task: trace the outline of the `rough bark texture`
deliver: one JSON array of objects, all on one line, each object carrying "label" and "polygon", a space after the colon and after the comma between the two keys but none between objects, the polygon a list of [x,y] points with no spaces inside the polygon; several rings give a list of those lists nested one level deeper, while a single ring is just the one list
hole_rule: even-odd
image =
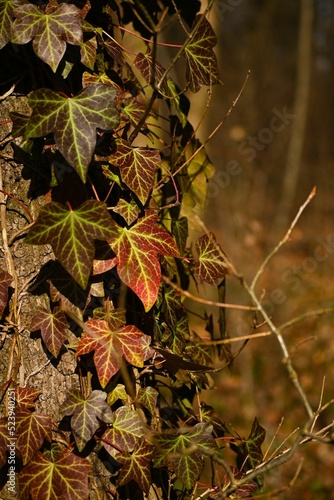
[{"label": "rough bark texture", "polygon": [[[55,423],[62,419],[61,408],[67,389],[76,385],[77,378],[74,374],[75,368],[75,355],[69,351],[62,354],[61,360],[54,358],[43,346],[39,333],[30,334],[29,324],[36,307],[47,306],[49,300],[46,293],[38,287],[40,269],[49,261],[53,259],[51,248],[47,246],[32,246],[24,243],[24,232],[11,243],[12,236],[30,223],[29,215],[18,202],[25,205],[35,219],[40,208],[45,202],[45,196],[47,189],[47,179],[38,172],[38,165],[31,160],[24,161],[17,147],[19,140],[11,138],[11,122],[3,124],[0,131],[0,170],[1,189],[15,198],[11,198],[2,192],[0,196],[1,238],[0,268],[10,273],[13,277],[12,293],[9,306],[3,316],[0,334],[0,378],[1,396],[0,417],[6,415],[6,397],[3,397],[5,385],[8,380],[13,379],[12,387],[18,386],[32,388],[41,392],[37,402],[36,409],[39,413],[51,415]],[[12,95],[0,102],[0,122],[8,120],[9,112],[27,113],[27,99]],[[0,482],[0,500],[17,498],[7,490],[6,484]],[[18,293],[15,293],[16,272]],[[8,326],[8,318],[12,324]]]}]

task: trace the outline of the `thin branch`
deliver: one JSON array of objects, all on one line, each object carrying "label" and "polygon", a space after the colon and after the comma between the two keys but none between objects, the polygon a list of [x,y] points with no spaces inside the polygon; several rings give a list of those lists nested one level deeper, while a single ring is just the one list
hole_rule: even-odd
[{"label": "thin branch", "polygon": [[251,284],[250,288],[253,290],[260,276],[263,272],[265,268],[268,263],[276,254],[279,250],[289,239],[292,231],[299,219],[304,210],[316,194],[316,187],[313,188],[307,199],[301,207],[300,207],[296,216],[292,222],[287,232],[270,254],[266,258],[261,265],[256,274]]}]

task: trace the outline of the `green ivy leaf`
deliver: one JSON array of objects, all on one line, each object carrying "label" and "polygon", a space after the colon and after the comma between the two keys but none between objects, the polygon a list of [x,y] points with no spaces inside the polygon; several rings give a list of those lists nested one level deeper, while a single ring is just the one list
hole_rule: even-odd
[{"label": "green ivy leaf", "polygon": [[151,339],[140,330],[132,325],[120,326],[118,322],[109,321],[109,324],[104,320],[93,319],[86,322],[87,331],[81,339],[76,352],[77,356],[94,351],[94,362],[101,385],[104,388],[115,373],[120,369],[122,362],[122,355],[131,364],[138,367],[142,367],[146,357],[146,352],[145,348]]},{"label": "green ivy leaf", "polygon": [[86,66],[93,71],[94,69],[96,58],[97,46],[97,42],[96,37],[94,37],[81,44],[80,54],[81,58],[81,62]]},{"label": "green ivy leaf", "polygon": [[27,466],[19,473],[20,497],[23,500],[33,499],[32,500],[88,500],[88,476],[92,465],[86,460],[73,454],[66,449],[62,453],[58,459],[53,461],[38,451]]},{"label": "green ivy leaf", "polygon": [[40,308],[37,309],[31,322],[30,327],[31,331],[41,330],[41,335],[46,347],[54,357],[58,357],[63,342],[67,339],[66,331],[69,327],[65,314],[59,307],[56,307],[53,312]]},{"label": "green ivy leaf", "polygon": [[18,437],[15,445],[20,452],[22,459],[24,465],[29,462],[35,453],[41,446],[44,440],[45,439],[51,442],[52,436],[52,420],[50,416],[43,415],[23,409],[17,411],[15,416],[16,420],[16,433]]},{"label": "green ivy leaf", "polygon": [[87,443],[93,436],[96,431],[100,426],[99,420],[108,423],[110,423],[112,419],[112,412],[109,405],[106,402],[106,393],[99,390],[93,390],[89,396],[85,399],[78,390],[74,390],[71,392],[67,392],[68,395],[62,407],[62,411],[64,415],[71,415],[71,427],[79,452],[82,451]]},{"label": "green ivy leaf", "polygon": [[66,207],[56,202],[51,202],[41,208],[38,218],[25,239],[26,243],[42,245],[43,244],[51,244],[56,257],[62,265],[78,283],[84,289],[86,288],[91,270],[95,251],[94,240],[109,240],[114,234],[113,222],[106,208],[106,204],[93,200],[87,200],[77,208],[73,210]]},{"label": "green ivy leaf", "polygon": [[146,311],[150,310],[157,298],[161,279],[161,270],[157,254],[178,256],[179,252],[173,239],[163,228],[158,227],[156,223],[158,216],[154,213],[148,213],[129,229],[125,228],[118,228],[118,236],[110,242],[111,249],[116,253],[118,273],[122,281],[134,291],[143,303]]},{"label": "green ivy leaf", "polygon": [[116,152],[108,157],[109,162],[120,169],[122,181],[134,192],[142,204],[145,204],[153,186],[155,173],[156,169],[160,166],[161,160],[159,150],[140,147],[134,148],[125,141],[120,139],[116,141],[117,148]]},{"label": "green ivy leaf", "polygon": [[1,319],[8,302],[8,291],[9,287],[13,280],[12,276],[8,273],[7,272],[0,269],[0,319]]},{"label": "green ivy leaf", "polygon": [[159,393],[154,387],[150,386],[143,388],[142,387],[138,389],[137,400],[137,402],[141,404],[142,404],[153,416],[157,407],[157,400]]},{"label": "green ivy leaf", "polygon": [[226,261],[224,258],[224,254],[221,248],[217,242],[214,234],[210,232],[197,239],[195,245],[198,256],[198,260],[195,267],[195,277],[201,281],[204,281],[210,284],[215,284],[220,280],[224,278],[228,269]]},{"label": "green ivy leaf", "polygon": [[187,217],[180,217],[179,219],[175,220],[172,221],[172,225],[171,228],[173,237],[174,237],[179,249],[181,254],[183,254],[185,250],[187,241],[189,234],[188,225],[188,221]]},{"label": "green ivy leaf", "polygon": [[241,453],[244,458],[249,463],[249,468],[253,469],[254,468],[261,463],[263,459],[263,455],[261,447],[264,441],[266,433],[265,429],[260,425],[257,418],[255,416],[249,436],[243,444],[241,448]]},{"label": "green ivy leaf", "polygon": [[86,182],[86,172],[91,161],[96,143],[96,128],[112,130],[118,125],[118,114],[115,103],[116,90],[100,83],[95,83],[85,88],[74,97],[67,97],[48,89],[38,89],[29,95],[28,103],[32,109],[32,113],[25,127],[26,138],[41,137],[53,133],[56,144],[62,154],[72,167],[76,170],[82,181]]},{"label": "green ivy leaf", "polygon": [[133,480],[138,484],[140,488],[144,493],[148,494],[151,482],[151,476],[150,467],[154,452],[154,447],[142,439],[132,452],[133,453],[126,452],[116,455],[115,459],[123,465],[120,471],[118,485],[122,486]]},{"label": "green ivy leaf", "polygon": [[107,401],[110,406],[111,406],[119,399],[123,401],[127,401],[128,397],[124,384],[117,384],[117,386],[108,394]]},{"label": "green ivy leaf", "polygon": [[26,44],[32,40],[32,45],[36,55],[56,72],[59,64],[66,50],[66,42],[75,45],[80,45],[83,39],[82,37],[81,12],[75,5],[63,3],[59,5],[54,2],[44,11],[31,3],[26,3],[16,8],[15,11],[16,18],[13,24],[12,31],[13,35],[11,41],[17,44]]},{"label": "green ivy leaf", "polygon": [[[209,22],[204,18],[194,35],[189,41],[185,48],[185,54],[187,62],[186,78],[190,89],[194,93],[198,91],[202,85],[212,85],[220,82],[220,77],[216,57],[213,51],[213,47],[217,44],[217,38]],[[195,19],[192,28],[193,31],[202,16],[198,15]]]},{"label": "green ivy leaf", "polygon": [[166,464],[170,464],[176,475],[184,484],[185,488],[189,490],[194,487],[203,467],[203,457],[206,451],[210,454],[218,449],[215,441],[212,435],[212,426],[204,423],[198,423],[189,432],[185,432],[181,434],[177,433],[168,433],[157,435],[155,438],[156,447],[159,453],[159,455],[155,461],[155,467],[161,467]]},{"label": "green ivy leaf", "polygon": [[118,449],[127,452],[132,452],[143,437],[147,431],[147,429],[142,419],[137,412],[128,407],[122,406],[114,412],[114,420],[111,427],[104,433],[102,438],[103,446],[110,455],[114,457],[117,451],[111,444],[115,444]]}]

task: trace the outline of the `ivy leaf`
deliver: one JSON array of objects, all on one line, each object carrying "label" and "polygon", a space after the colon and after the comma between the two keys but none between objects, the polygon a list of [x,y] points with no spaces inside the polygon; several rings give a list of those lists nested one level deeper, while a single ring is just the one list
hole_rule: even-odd
[{"label": "ivy leaf", "polygon": [[173,220],[171,228],[173,237],[174,237],[181,254],[183,254],[185,250],[187,241],[189,235],[188,226],[188,221],[187,217],[181,217],[177,220]]},{"label": "ivy leaf", "polygon": [[195,277],[201,281],[204,281],[210,284],[215,284],[220,280],[224,278],[227,273],[228,269],[224,254],[221,248],[217,242],[214,234],[210,232],[197,239],[195,245],[198,256],[198,260],[195,266]]},{"label": "ivy leaf", "polygon": [[139,103],[138,102],[135,98],[132,98],[122,109],[122,115],[126,117],[125,118],[129,120],[131,125],[135,127],[136,127],[140,120],[146,109],[144,105]]},{"label": "ivy leaf", "polygon": [[198,423],[189,432],[185,432],[181,434],[160,434],[155,437],[156,447],[159,451],[159,455],[155,461],[155,466],[160,467],[167,464],[170,464],[176,475],[184,484],[185,488],[189,490],[194,487],[202,470],[203,462],[203,456],[206,452],[210,454],[218,449],[215,441],[212,435],[212,426],[204,423]]},{"label": "ivy leaf", "polygon": [[124,384],[117,384],[117,386],[108,394],[107,401],[110,406],[112,406],[119,398],[123,401],[127,401],[128,397]]},{"label": "ivy leaf", "polygon": [[20,453],[24,464],[28,463],[35,453],[41,446],[45,438],[50,443],[52,438],[52,418],[49,416],[39,414],[35,412],[31,412],[27,410],[20,410],[16,412],[16,432],[18,437],[16,442],[16,446]]},{"label": "ivy leaf", "polygon": [[72,4],[58,4],[54,2],[45,12],[31,3],[24,4],[15,9],[16,18],[13,24],[12,33],[13,31],[12,42],[18,44],[26,44],[32,40],[32,45],[36,55],[56,72],[58,66],[66,50],[66,42],[75,45],[80,45],[82,41],[81,10]]},{"label": "ivy leaf", "polygon": [[113,222],[106,208],[106,204],[93,200],[87,200],[77,208],[73,210],[66,207],[56,202],[51,202],[41,208],[39,215],[36,222],[30,230],[25,240],[27,243],[40,245],[45,244],[50,244],[56,257],[62,265],[71,275],[84,290],[86,288],[91,270],[95,251],[94,240],[108,240],[114,235]]},{"label": "ivy leaf", "polygon": [[12,276],[8,273],[7,272],[0,269],[0,319],[1,319],[8,302],[8,291],[9,287],[13,280]]},{"label": "ivy leaf", "polygon": [[105,48],[107,52],[120,66],[124,66],[124,58],[123,53],[121,49],[118,44],[114,41],[114,39],[108,37],[103,43],[103,45]]},{"label": "ivy leaf", "polygon": [[147,431],[147,429],[142,419],[137,412],[128,407],[122,406],[114,412],[114,421],[111,428],[107,429],[102,438],[103,445],[106,450],[111,456],[115,457],[116,449],[110,444],[115,444],[118,449],[127,452],[132,452],[137,444],[144,436]]},{"label": "ivy leaf", "polygon": [[59,307],[56,307],[53,312],[40,308],[38,308],[31,322],[30,327],[32,331],[41,330],[41,336],[47,348],[55,358],[59,355],[60,350],[63,343],[67,339],[66,331],[69,327],[65,314]]},{"label": "ivy leaf", "polygon": [[145,388],[139,388],[137,396],[137,402],[141,404],[153,415],[155,412],[157,405],[157,400],[159,393],[154,387],[150,386],[149,386]]},{"label": "ivy leaf", "polygon": [[97,43],[96,37],[94,37],[81,44],[80,54],[81,58],[81,62],[86,66],[93,71],[94,69],[96,59]]},{"label": "ivy leaf", "polygon": [[120,327],[116,322],[109,324],[104,320],[93,319],[86,322],[87,331],[82,338],[79,344],[76,352],[78,356],[94,351],[94,362],[101,385],[104,388],[115,373],[120,369],[122,362],[122,355],[131,364],[135,366],[142,367],[145,359],[144,348],[144,341],[148,342],[149,337],[133,325],[129,325]]},{"label": "ivy leaf", "polygon": [[150,467],[154,452],[154,447],[142,440],[135,448],[132,453],[125,452],[121,454],[117,454],[115,458],[117,461],[123,465],[119,474],[119,486],[122,486],[133,480],[138,484],[140,488],[144,493],[148,494],[151,482],[151,476]]},{"label": "ivy leaf", "polygon": [[[238,454],[238,463],[242,461],[243,465],[247,460],[248,469],[253,469],[263,461],[263,455],[261,447],[264,441],[266,433],[265,429],[260,425],[257,418],[255,417],[250,433],[248,437],[239,449]],[[257,476],[255,479],[259,486],[262,486],[262,480],[261,476]]]},{"label": "ivy leaf", "polygon": [[30,409],[35,407],[35,401],[39,395],[40,393],[38,390],[20,387],[17,387],[15,391],[16,401],[17,407],[20,406],[20,409]]},{"label": "ivy leaf", "polygon": [[93,436],[96,431],[100,426],[99,420],[108,423],[112,420],[112,413],[110,408],[106,401],[107,394],[99,390],[93,390],[86,400],[77,389],[71,392],[68,392],[68,396],[66,400],[63,404],[62,410],[64,415],[72,415],[71,420],[71,427],[79,452],[82,451],[87,443]]},{"label": "ivy leaf", "polygon": [[99,82],[86,87],[78,94],[71,98],[64,96],[49,89],[38,89],[29,95],[28,103],[32,109],[32,114],[26,126],[26,133],[29,138],[40,137],[53,133],[57,147],[71,166],[75,169],[82,181],[86,182],[86,173],[93,154],[96,142],[96,128],[112,130],[118,125],[118,114],[115,103],[116,90]]},{"label": "ivy leaf", "polygon": [[18,6],[24,2],[21,0],[1,0],[0,3],[0,50],[10,41],[12,34],[12,26],[14,18],[14,9]]},{"label": "ivy leaf", "polygon": [[124,199],[120,199],[116,207],[113,207],[113,211],[117,213],[123,217],[127,224],[127,225],[131,225],[132,223],[136,221],[139,215],[139,210],[137,205],[134,201],[128,202]]},{"label": "ivy leaf", "polygon": [[[258,486],[254,481],[250,480],[248,483],[244,484],[237,489],[229,498],[250,498],[254,492],[258,490]],[[234,466],[230,466],[233,475],[236,480],[239,480],[245,477],[245,474],[240,471]],[[229,476],[225,473],[222,483],[222,491],[225,491],[231,485],[231,481]]]},{"label": "ivy leaf", "polygon": [[125,141],[120,139],[116,141],[117,148],[116,152],[108,157],[109,162],[120,169],[122,181],[134,192],[142,204],[144,205],[153,187],[155,172],[161,162],[160,154],[158,150],[141,147],[134,148]]},{"label": "ivy leaf", "polygon": [[157,226],[157,215],[153,213],[149,213],[143,217],[133,226],[129,229],[125,228],[118,228],[118,237],[112,240],[110,245],[117,257],[117,266],[119,275],[122,281],[133,290],[143,303],[145,311],[149,311],[157,299],[161,277],[161,270],[157,254],[178,256],[179,254],[177,247],[173,239],[164,229]]},{"label": "ivy leaf", "polygon": [[84,500],[88,499],[88,476],[92,465],[86,460],[73,454],[65,449],[56,461],[52,461],[46,456],[38,452],[27,466],[23,468],[19,475],[20,492],[22,500],[27,500],[29,497],[33,500],[45,499],[46,500]]},{"label": "ivy leaf", "polygon": [[[198,91],[202,85],[212,85],[220,82],[220,77],[216,57],[213,51],[213,47],[217,44],[217,38],[209,22],[204,18],[194,35],[189,41],[185,48],[185,54],[187,62],[186,78],[190,89],[194,93]],[[202,16],[198,15],[195,19],[192,28],[193,31]]]},{"label": "ivy leaf", "polygon": [[151,85],[152,76],[153,76],[152,72],[154,67],[155,83],[158,83],[161,79],[165,72],[165,69],[158,60],[155,60],[153,66],[153,61],[152,52],[148,46],[145,54],[139,52],[134,61],[134,64],[140,72],[147,83]]}]

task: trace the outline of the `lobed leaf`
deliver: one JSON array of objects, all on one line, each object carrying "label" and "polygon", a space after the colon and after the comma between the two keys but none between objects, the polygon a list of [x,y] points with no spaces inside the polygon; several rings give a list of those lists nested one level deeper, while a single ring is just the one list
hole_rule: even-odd
[{"label": "lobed leaf", "polygon": [[11,40],[12,34],[12,26],[14,19],[14,9],[23,3],[23,0],[0,0],[0,50]]},{"label": "lobed leaf", "polygon": [[41,137],[53,133],[56,144],[60,151],[71,166],[76,170],[82,181],[86,182],[86,173],[93,154],[96,142],[96,128],[112,130],[118,125],[118,112],[115,104],[116,90],[101,83],[95,83],[84,88],[79,94],[70,98],[49,89],[38,89],[29,95],[28,102],[33,111],[26,126],[26,134],[28,138]]},{"label": "lobed leaf", "polygon": [[17,7],[15,11],[16,18],[13,24],[12,31],[13,35],[11,41],[17,44],[26,44],[32,40],[32,45],[36,55],[56,72],[59,64],[66,50],[66,42],[75,45],[81,45],[83,38],[81,20],[81,11],[73,4],[58,4],[54,2],[48,10],[44,11],[31,3],[26,3]]},{"label": "lobed leaf", "polygon": [[210,284],[215,284],[220,280],[224,278],[228,270],[227,264],[222,250],[217,242],[214,234],[210,232],[197,239],[195,245],[198,256],[198,260],[195,266],[195,277],[201,281],[204,281]]},{"label": "lobed leaf", "polygon": [[86,460],[73,454],[66,449],[62,453],[56,461],[52,461],[46,456],[39,452],[36,454],[27,466],[19,473],[20,497],[23,500],[30,498],[33,500],[88,500],[88,476],[92,465]]},{"label": "lobed leaf", "polygon": [[41,393],[37,390],[23,387],[16,387],[15,390],[16,403],[17,407],[20,406],[20,409],[31,409],[35,407],[35,401],[39,395]]},{"label": "lobed leaf", "polygon": [[93,390],[87,398],[84,398],[78,390],[68,391],[68,395],[63,405],[62,411],[64,415],[71,415],[71,427],[79,452],[83,450],[87,443],[93,436],[96,431],[100,426],[100,420],[107,423],[111,422],[112,416],[112,411],[106,401],[107,396],[105,392],[98,390]]},{"label": "lobed leaf", "polygon": [[[203,19],[195,34],[190,39],[185,48],[185,55],[187,62],[186,78],[190,89],[194,93],[198,91],[202,85],[212,85],[220,82],[220,77],[216,57],[213,51],[213,47],[217,44],[217,38],[210,24],[207,19]],[[197,24],[202,17],[200,14],[195,19],[192,28],[193,31]]]},{"label": "lobed leaf", "polygon": [[95,251],[94,240],[109,240],[115,233],[114,224],[106,208],[106,204],[93,200],[87,200],[77,208],[73,210],[66,207],[56,202],[51,202],[41,208],[38,218],[26,237],[25,242],[32,244],[50,244],[56,257],[62,265],[82,288],[86,288],[92,267]]},{"label": "lobed leaf", "polygon": [[142,204],[145,204],[153,187],[155,173],[161,162],[159,150],[140,147],[135,148],[122,139],[117,139],[116,144],[117,148],[116,152],[109,156],[108,159],[112,164],[120,169],[122,181],[134,192]]},{"label": "lobed leaf", "polygon": [[69,327],[65,314],[59,307],[56,307],[53,312],[38,307],[29,327],[32,331],[41,330],[41,335],[46,347],[54,357],[58,357],[63,342],[67,339],[66,331]]},{"label": "lobed leaf", "polygon": [[126,452],[116,455],[115,459],[123,465],[120,471],[118,485],[122,486],[133,480],[138,484],[140,488],[144,493],[148,494],[151,482],[151,474],[150,467],[154,452],[154,447],[142,439],[136,446],[132,453]]},{"label": "lobed leaf", "polygon": [[29,462],[37,450],[39,450],[44,440],[45,439],[50,442],[52,437],[52,418],[49,416],[43,415],[23,409],[16,412],[16,432],[18,437],[15,445],[20,452],[22,459],[24,465]]},{"label": "lobed leaf", "polygon": [[111,427],[104,433],[102,439],[103,445],[106,450],[111,456],[115,457],[116,451],[112,444],[116,445],[117,449],[127,452],[132,452],[144,436],[147,431],[147,429],[142,419],[137,412],[126,406],[122,406],[114,412],[114,420]]},{"label": "lobed leaf", "polygon": [[110,242],[110,246],[117,256],[117,266],[119,275],[122,281],[134,291],[143,303],[146,311],[150,310],[157,298],[161,279],[161,268],[156,254],[178,256],[179,252],[173,239],[164,229],[157,226],[157,215],[150,212],[139,220],[136,224],[129,229],[125,228],[118,228],[118,237],[114,239]]}]

